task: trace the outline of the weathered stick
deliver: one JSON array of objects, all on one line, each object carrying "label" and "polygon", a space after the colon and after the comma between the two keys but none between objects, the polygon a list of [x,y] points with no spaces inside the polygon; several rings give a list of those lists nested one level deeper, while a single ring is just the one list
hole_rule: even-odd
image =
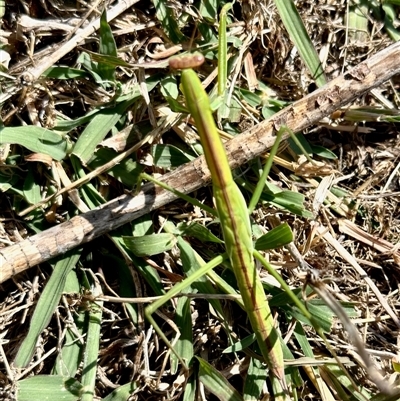
[{"label": "weathered stick", "polygon": [[[346,73],[336,78],[326,85],[288,107],[227,143],[226,148],[231,168],[235,168],[264,153],[273,145],[275,138],[273,134],[282,124],[297,132],[303,130],[373,88],[388,80],[394,75],[400,73],[400,41],[371,57]],[[139,194],[134,197],[124,195],[108,203],[97,209],[73,218],[69,221],[61,224],[6,248],[0,251],[0,283],[27,269],[68,251],[166,204],[174,200],[176,196],[149,182],[143,186]],[[182,192],[189,193],[207,184],[211,178],[203,156],[193,161],[163,176],[162,181]]]}]

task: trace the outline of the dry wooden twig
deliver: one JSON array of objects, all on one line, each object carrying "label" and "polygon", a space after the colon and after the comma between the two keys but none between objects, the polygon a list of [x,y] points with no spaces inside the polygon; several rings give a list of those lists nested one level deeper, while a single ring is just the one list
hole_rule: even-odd
[{"label": "dry wooden twig", "polygon": [[[275,139],[274,132],[284,125],[296,132],[301,131],[373,88],[388,80],[394,75],[400,72],[400,43],[395,43],[319,89],[288,107],[227,143],[226,148],[231,167],[235,168],[264,153],[271,147]],[[61,224],[0,251],[0,282],[3,282],[14,275],[72,249],[166,204],[174,200],[177,196],[148,182],[136,197],[125,195],[111,201],[97,209],[73,218],[69,221]],[[203,157],[199,158],[163,176],[162,181],[182,192],[189,193],[207,184],[210,180],[210,175]]]}]

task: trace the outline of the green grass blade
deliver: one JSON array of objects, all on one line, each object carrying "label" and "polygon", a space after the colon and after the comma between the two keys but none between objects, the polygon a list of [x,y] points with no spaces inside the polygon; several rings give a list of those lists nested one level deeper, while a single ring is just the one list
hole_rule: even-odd
[{"label": "green grass blade", "polygon": [[[86,325],[85,312],[79,308],[73,315],[75,331],[72,327],[68,327],[65,336],[65,340],[60,352],[58,354],[51,374],[73,377],[75,376],[80,364],[83,347],[83,338]],[[66,283],[65,283],[63,292],[67,294],[79,294],[81,289],[80,283],[75,270],[73,270],[68,274]]]},{"label": "green grass blade", "polygon": [[258,203],[260,198],[272,165],[274,156],[277,154],[278,149],[283,133],[287,130],[285,127],[281,127],[278,132],[273,146],[272,147],[268,158],[263,170],[263,172],[256,186],[255,190],[248,206],[249,214],[251,214]]},{"label": "green grass blade", "polygon": [[[193,340],[192,321],[190,303],[190,298],[182,297],[178,299],[175,315],[175,322],[178,327],[180,332],[180,336],[178,340],[175,345],[176,352],[180,355],[183,360],[187,361],[190,366],[194,353]],[[173,353],[171,356],[171,373],[175,375],[178,370],[179,361]],[[190,287],[185,290],[185,292],[192,292]]]},{"label": "green grass blade", "polygon": [[83,163],[87,163],[92,158],[96,148],[99,144],[125,113],[128,107],[132,104],[135,99],[120,103],[115,108],[111,108],[97,114],[93,117],[88,125],[82,133],[76,143],[72,153],[79,158],[80,158]]},{"label": "green grass blade", "polygon": [[[217,266],[223,262],[224,258],[223,256],[218,256],[195,272],[183,282],[176,284],[168,293],[168,299],[170,299],[176,295],[180,293],[189,285],[190,285],[196,281],[210,270]],[[160,307],[166,302],[167,298],[162,299],[157,300],[146,308],[146,314],[151,314]]]},{"label": "green grass blade", "polygon": [[227,13],[232,7],[233,3],[226,3],[222,8],[220,14],[219,35],[218,58],[218,96],[223,96],[225,92],[227,81],[227,42],[226,27]]},{"label": "green grass blade", "polygon": [[15,366],[21,368],[26,367],[29,363],[35,350],[38,337],[49,323],[52,316],[59,302],[69,272],[74,268],[80,257],[80,249],[75,249],[56,263],[52,274],[37,304],[31,320],[28,334],[21,345],[14,362]]},{"label": "green grass blade", "polygon": [[400,39],[400,33],[398,29],[398,19],[397,15],[398,15],[393,5],[389,4],[385,3],[387,4],[382,4],[382,9],[383,9],[385,13],[384,22],[385,28],[388,33],[394,42],[395,41],[399,41]]},{"label": "green grass blade", "polygon": [[217,396],[220,401],[243,401],[243,399],[238,392],[227,380],[224,376],[211,365],[202,358],[196,357],[199,363],[199,379],[209,392]]},{"label": "green grass blade", "polygon": [[[105,203],[106,201],[99,192],[92,182],[87,182],[80,187],[80,191],[81,197],[90,210],[92,210],[101,205]],[[83,179],[87,177],[86,172],[81,162],[78,158],[71,154],[70,160],[73,167],[75,173],[78,179]]]},{"label": "green grass blade", "polygon": [[152,0],[156,10],[156,14],[157,18],[161,23],[167,35],[173,43],[180,43],[184,42],[186,38],[180,30],[178,24],[176,16],[172,13],[171,6],[164,0]]},{"label": "green grass blade", "polygon": [[174,247],[176,243],[176,239],[175,235],[168,233],[161,233],[157,234],[153,234],[137,237],[121,237],[124,241],[126,246],[137,256],[142,257],[150,256],[159,254],[166,251],[170,250]]},{"label": "green grass blade", "polygon": [[[113,177],[124,185],[128,188],[134,188],[137,183],[140,174],[142,173],[144,166],[137,162],[132,156],[121,161],[116,165],[107,171],[107,174]],[[118,153],[113,150],[104,148],[99,148],[96,152],[93,158],[89,164],[90,169],[95,169],[102,166],[113,159],[118,156]]]},{"label": "green grass blade", "polygon": [[165,168],[172,168],[177,167],[190,161],[195,159],[195,157],[183,152],[183,151],[176,147],[171,145],[159,145],[161,144],[152,146],[151,150],[151,154],[153,158],[153,162],[155,166]]},{"label": "green grass blade", "polygon": [[310,72],[318,87],[321,87],[327,83],[322,66],[317,53],[306,30],[302,20],[292,0],[274,0],[280,16],[293,42],[298,50],[300,55]]},{"label": "green grass blade", "polygon": [[58,133],[42,127],[34,126],[22,126],[20,127],[0,127],[0,144],[16,144],[24,147],[33,152],[39,153],[43,153],[50,156],[57,161],[64,159],[68,151],[69,144],[66,139]]},{"label": "green grass blade", "polygon": [[193,401],[197,400],[196,395],[197,383],[197,379],[195,374],[191,374],[186,383],[185,389],[182,401]]},{"label": "green grass blade", "polygon": [[268,376],[265,367],[262,362],[255,358],[251,358],[244,386],[243,395],[244,401],[252,401],[259,400],[265,382]]},{"label": "green grass blade", "polygon": [[123,385],[114,390],[114,391],[104,398],[103,397],[102,401],[124,401],[128,400],[130,396],[134,393],[138,386],[135,382],[130,382],[128,383]]},{"label": "green grass blade", "polygon": [[48,78],[61,79],[59,80],[76,79],[87,79],[91,76],[85,71],[80,69],[68,67],[66,66],[52,66],[41,75]]},{"label": "green grass blade", "polygon": [[[139,273],[144,279],[151,288],[155,295],[162,295],[165,293],[162,286],[161,279],[156,269],[149,265],[146,261],[139,257],[137,257],[127,248],[123,239],[123,236],[128,234],[128,233],[132,234],[131,229],[126,226],[113,231],[110,235],[112,240],[125,259],[133,264]],[[148,231],[144,231],[134,230],[134,234],[142,234]]]},{"label": "green grass blade", "polygon": [[[103,302],[99,301],[89,302],[89,321],[86,339],[86,347],[84,352],[81,383],[83,387],[81,397],[81,401],[93,401],[95,394],[95,386],[97,370],[97,361],[99,353],[100,335],[102,315],[102,310]],[[97,297],[102,295],[100,284],[96,281],[95,287],[91,294],[95,297]]]},{"label": "green grass blade", "polygon": [[[270,183],[265,182],[264,192],[261,195],[261,201],[267,202],[276,207],[280,209],[285,209],[290,212],[306,218],[314,218],[314,215],[306,209],[304,205],[305,199],[304,195],[300,193],[288,190],[283,190]],[[238,184],[244,188],[250,193],[254,193],[254,186],[248,181],[241,178],[237,178],[236,180]]]},{"label": "green grass blade", "polygon": [[[195,252],[189,244],[182,238],[178,236],[178,245],[181,255],[182,265],[186,275],[190,276],[197,270],[201,267],[201,264],[196,256]],[[200,277],[197,281],[192,284],[192,287],[196,289],[201,293],[208,294],[215,294],[216,292],[212,284],[204,277]],[[217,300],[210,299],[210,302],[215,310],[223,317],[223,309],[220,302]]]},{"label": "green grass blade", "polygon": [[251,346],[251,345],[257,341],[255,334],[253,333],[238,341],[223,350],[222,353],[229,353],[242,351]]},{"label": "green grass blade", "polygon": [[5,0],[1,0],[0,3],[0,18],[3,18],[5,14],[6,10],[6,4]]},{"label": "green grass blade", "polygon": [[275,249],[288,244],[293,241],[293,234],[288,224],[284,223],[269,231],[268,233],[258,238],[255,244],[255,249],[260,250],[268,250]]},{"label": "green grass blade", "polygon": [[25,201],[29,204],[33,205],[37,203],[41,200],[41,186],[36,182],[36,178],[32,169],[28,164],[28,173],[24,182],[23,187],[23,197]]},{"label": "green grass blade", "polygon": [[153,313],[170,299],[186,289],[188,285],[190,285],[197,280],[211,269],[219,265],[223,261],[223,257],[217,257],[202,267],[184,281],[177,284],[164,296],[146,307],[145,311],[145,315],[147,319],[154,328],[159,336],[165,343],[174,353],[178,358],[184,367],[188,367],[186,363],[172,346],[164,333],[157,324],[152,315]]},{"label": "green grass blade", "polygon": [[347,15],[347,22],[349,33],[349,44],[359,46],[368,41],[369,34],[368,30],[369,20],[369,0],[358,0],[352,2],[349,8],[349,11]]},{"label": "green grass blade", "polygon": [[201,0],[199,6],[199,11],[202,17],[208,20],[214,21],[216,18],[218,12],[218,8],[221,2],[220,0]]},{"label": "green grass blade", "polygon": [[38,375],[17,382],[17,394],[16,401],[42,401],[51,400],[74,401],[78,401],[80,398],[80,394],[82,387],[78,381],[72,378],[52,375]]},{"label": "green grass blade", "polygon": [[[298,321],[296,325],[294,332],[295,337],[297,340],[299,344],[301,349],[306,357],[315,358],[311,345],[310,345],[305,332],[302,326]],[[317,378],[317,382],[321,381],[320,375],[317,367],[310,366],[310,369],[312,369],[316,378]],[[321,385],[318,387],[322,387]],[[319,390],[321,389],[316,388]]]},{"label": "green grass blade", "polygon": [[[99,31],[100,37],[99,49],[101,54],[116,57],[118,56],[117,49],[113,34],[110,26],[107,21],[107,14],[105,9],[101,16],[100,23],[100,27]],[[98,63],[98,71],[104,81],[115,82],[115,67],[105,63]]]},{"label": "green grass blade", "polygon": [[79,369],[83,348],[81,341],[83,341],[86,324],[85,313],[79,310],[75,316],[74,314],[74,327],[77,329],[73,331],[69,328],[67,330],[63,347],[58,355],[53,369],[52,374],[56,375],[69,376],[74,377]]},{"label": "green grass blade", "polygon": [[206,227],[196,222],[189,223],[191,224],[185,223],[179,223],[177,226],[180,235],[193,237],[198,239],[203,242],[210,242],[222,244],[224,242],[216,236]]}]

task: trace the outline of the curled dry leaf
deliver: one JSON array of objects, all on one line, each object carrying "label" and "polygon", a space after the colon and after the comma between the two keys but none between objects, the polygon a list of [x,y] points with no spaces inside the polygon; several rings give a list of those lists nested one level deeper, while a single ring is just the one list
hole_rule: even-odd
[{"label": "curled dry leaf", "polygon": [[331,166],[323,162],[317,161],[313,161],[313,163],[308,162],[303,155],[299,157],[298,163],[294,163],[294,170],[295,174],[300,176],[307,177],[313,177],[324,176],[332,174],[334,171]]},{"label": "curled dry leaf", "polygon": [[25,161],[32,162],[40,162],[45,164],[49,167],[51,167],[53,159],[48,155],[40,153],[33,153],[24,157]]}]

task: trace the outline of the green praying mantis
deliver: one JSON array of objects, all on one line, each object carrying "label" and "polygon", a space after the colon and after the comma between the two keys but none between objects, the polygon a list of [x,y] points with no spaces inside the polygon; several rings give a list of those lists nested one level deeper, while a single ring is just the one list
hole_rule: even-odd
[{"label": "green praying mantis", "polygon": [[[269,367],[281,398],[284,399],[288,391],[285,379],[283,359],[283,354],[278,334],[274,326],[274,321],[260,280],[254,262],[252,237],[249,214],[243,195],[233,179],[226,154],[215,124],[208,96],[193,68],[200,66],[204,61],[204,56],[198,53],[192,55],[172,58],[169,62],[170,67],[175,70],[182,70],[181,81],[187,108],[195,121],[204,151],[205,157],[212,176],[213,191],[218,216],[222,227],[226,250],[236,277],[245,308],[262,354]],[[226,59],[226,14],[232,4],[228,3],[221,12],[219,35],[219,49],[220,59]],[[166,343],[170,344],[163,332],[159,329],[152,317],[152,313],[168,299],[164,298],[147,307],[145,311],[146,316]],[[210,262],[190,277],[190,281],[194,281],[208,270],[222,262],[223,258],[219,257]],[[219,62],[219,80],[218,91],[221,96],[226,79],[226,63]],[[189,285],[188,279],[183,283],[177,285],[167,294],[168,298],[180,292],[183,287]]]},{"label": "green praying mantis", "polygon": [[252,328],[256,335],[259,347],[273,374],[279,381],[283,389],[286,389],[283,361],[283,355],[271,312],[265,297],[265,293],[257,272],[255,266],[253,254],[253,246],[250,220],[245,200],[240,190],[233,179],[226,154],[216,128],[208,98],[196,73],[191,68],[182,70],[182,86],[188,108],[196,123],[203,147],[206,160],[212,176],[213,192],[225,242],[226,251],[234,271],[243,300]]},{"label": "green praying mantis", "polygon": [[[187,107],[195,121],[202,143],[206,160],[212,176],[213,192],[217,211],[221,225],[227,254],[233,268],[238,284],[245,308],[262,354],[269,367],[274,379],[279,383],[280,391],[288,392],[285,380],[283,357],[279,336],[274,326],[274,320],[267,302],[264,290],[255,267],[253,252],[253,245],[249,214],[243,195],[233,178],[225,151],[216,127],[208,97],[197,75],[192,68],[201,65],[205,58],[200,54],[195,55],[171,59],[170,66],[175,69],[182,69],[181,81]],[[170,344],[164,334],[158,327],[152,317],[152,313],[168,299],[181,291],[181,285],[177,285],[166,296],[147,307],[145,312],[146,316],[166,343]],[[208,264],[195,275],[190,276],[190,280],[194,281],[209,268],[221,263],[222,259],[218,258]],[[189,282],[185,281],[183,285],[187,286]]]}]

